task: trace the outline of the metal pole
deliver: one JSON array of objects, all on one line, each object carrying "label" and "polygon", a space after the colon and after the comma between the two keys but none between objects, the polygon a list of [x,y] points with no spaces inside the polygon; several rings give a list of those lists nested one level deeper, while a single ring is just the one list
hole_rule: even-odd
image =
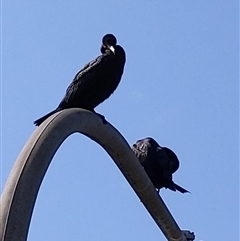
[{"label": "metal pole", "polygon": [[156,223],[169,241],[187,241],[187,240],[170,213],[145,172],[124,138],[111,124],[103,124],[101,118],[94,113],[81,109],[69,109],[57,113],[52,116],[36,129],[23,148],[16,161],[12,169],[1,196],[0,201],[1,212],[0,215],[0,241],[25,241],[27,238],[28,231],[34,206],[41,183],[52,159],[59,147],[68,136],[76,132],[82,133],[101,145],[112,158],[136,193]]}]

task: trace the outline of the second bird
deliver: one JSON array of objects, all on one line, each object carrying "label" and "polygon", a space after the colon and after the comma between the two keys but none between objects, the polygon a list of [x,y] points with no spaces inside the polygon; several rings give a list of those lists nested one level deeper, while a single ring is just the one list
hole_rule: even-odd
[{"label": "second bird", "polygon": [[169,189],[173,191],[178,191],[182,193],[189,192],[175,183],[174,183],[172,179],[172,175],[179,167],[179,161],[176,155],[173,151],[166,147],[161,147],[154,139],[149,137],[138,141],[133,145],[132,149],[134,153],[141,163],[153,184],[158,191],[164,187]]},{"label": "second bird", "polygon": [[34,122],[35,125],[38,126],[49,117],[53,114],[61,110],[71,108],[81,108],[89,110],[94,112],[94,108],[100,104],[112,94],[117,87],[121,79],[124,69],[126,58],[125,52],[123,48],[119,45],[117,45],[117,40],[115,36],[111,34],[106,34],[102,40],[101,52],[102,54],[92,61],[87,64],[78,72],[73,80],[67,89],[64,97],[56,109],[35,121]]}]

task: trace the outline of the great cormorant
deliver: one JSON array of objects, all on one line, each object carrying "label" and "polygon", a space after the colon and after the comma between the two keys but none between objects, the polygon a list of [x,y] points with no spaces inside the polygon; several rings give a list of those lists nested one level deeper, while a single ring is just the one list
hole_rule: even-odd
[{"label": "great cormorant", "polygon": [[[35,121],[34,122],[35,125],[38,126],[51,115],[61,110],[71,108],[81,108],[89,110],[94,112],[94,108],[100,104],[112,94],[117,87],[121,79],[122,74],[123,74],[126,57],[124,49],[119,45],[117,45],[117,41],[116,37],[112,34],[106,34],[102,40],[101,51],[102,55],[99,56],[95,59],[84,66],[76,75],[71,83],[67,89],[64,97],[56,109]],[[104,121],[104,117],[100,115]]]},{"label": "great cormorant", "polygon": [[173,151],[166,147],[162,147],[152,138],[148,137],[137,141],[132,147],[134,153],[141,163],[153,184],[158,191],[164,187],[169,189],[173,191],[178,191],[182,193],[189,192],[175,183],[174,183],[172,179],[172,175],[179,167],[179,161],[176,155]]}]

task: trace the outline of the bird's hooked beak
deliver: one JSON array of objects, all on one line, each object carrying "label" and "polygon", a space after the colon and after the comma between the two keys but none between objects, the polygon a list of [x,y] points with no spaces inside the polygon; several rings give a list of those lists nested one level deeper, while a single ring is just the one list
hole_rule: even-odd
[{"label": "bird's hooked beak", "polygon": [[108,46],[108,47],[113,53],[114,54],[115,54],[115,50],[113,46]]}]

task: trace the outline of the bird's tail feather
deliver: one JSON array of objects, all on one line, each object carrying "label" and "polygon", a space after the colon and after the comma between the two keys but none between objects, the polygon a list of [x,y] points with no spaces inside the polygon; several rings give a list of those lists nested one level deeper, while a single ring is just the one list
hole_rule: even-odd
[{"label": "bird's tail feather", "polygon": [[43,122],[49,117],[60,110],[57,109],[55,110],[54,110],[40,118],[34,121],[34,123],[37,127],[38,126]]},{"label": "bird's tail feather", "polygon": [[191,193],[189,191],[183,188],[175,183],[174,182],[174,186],[176,190],[182,193]]}]

